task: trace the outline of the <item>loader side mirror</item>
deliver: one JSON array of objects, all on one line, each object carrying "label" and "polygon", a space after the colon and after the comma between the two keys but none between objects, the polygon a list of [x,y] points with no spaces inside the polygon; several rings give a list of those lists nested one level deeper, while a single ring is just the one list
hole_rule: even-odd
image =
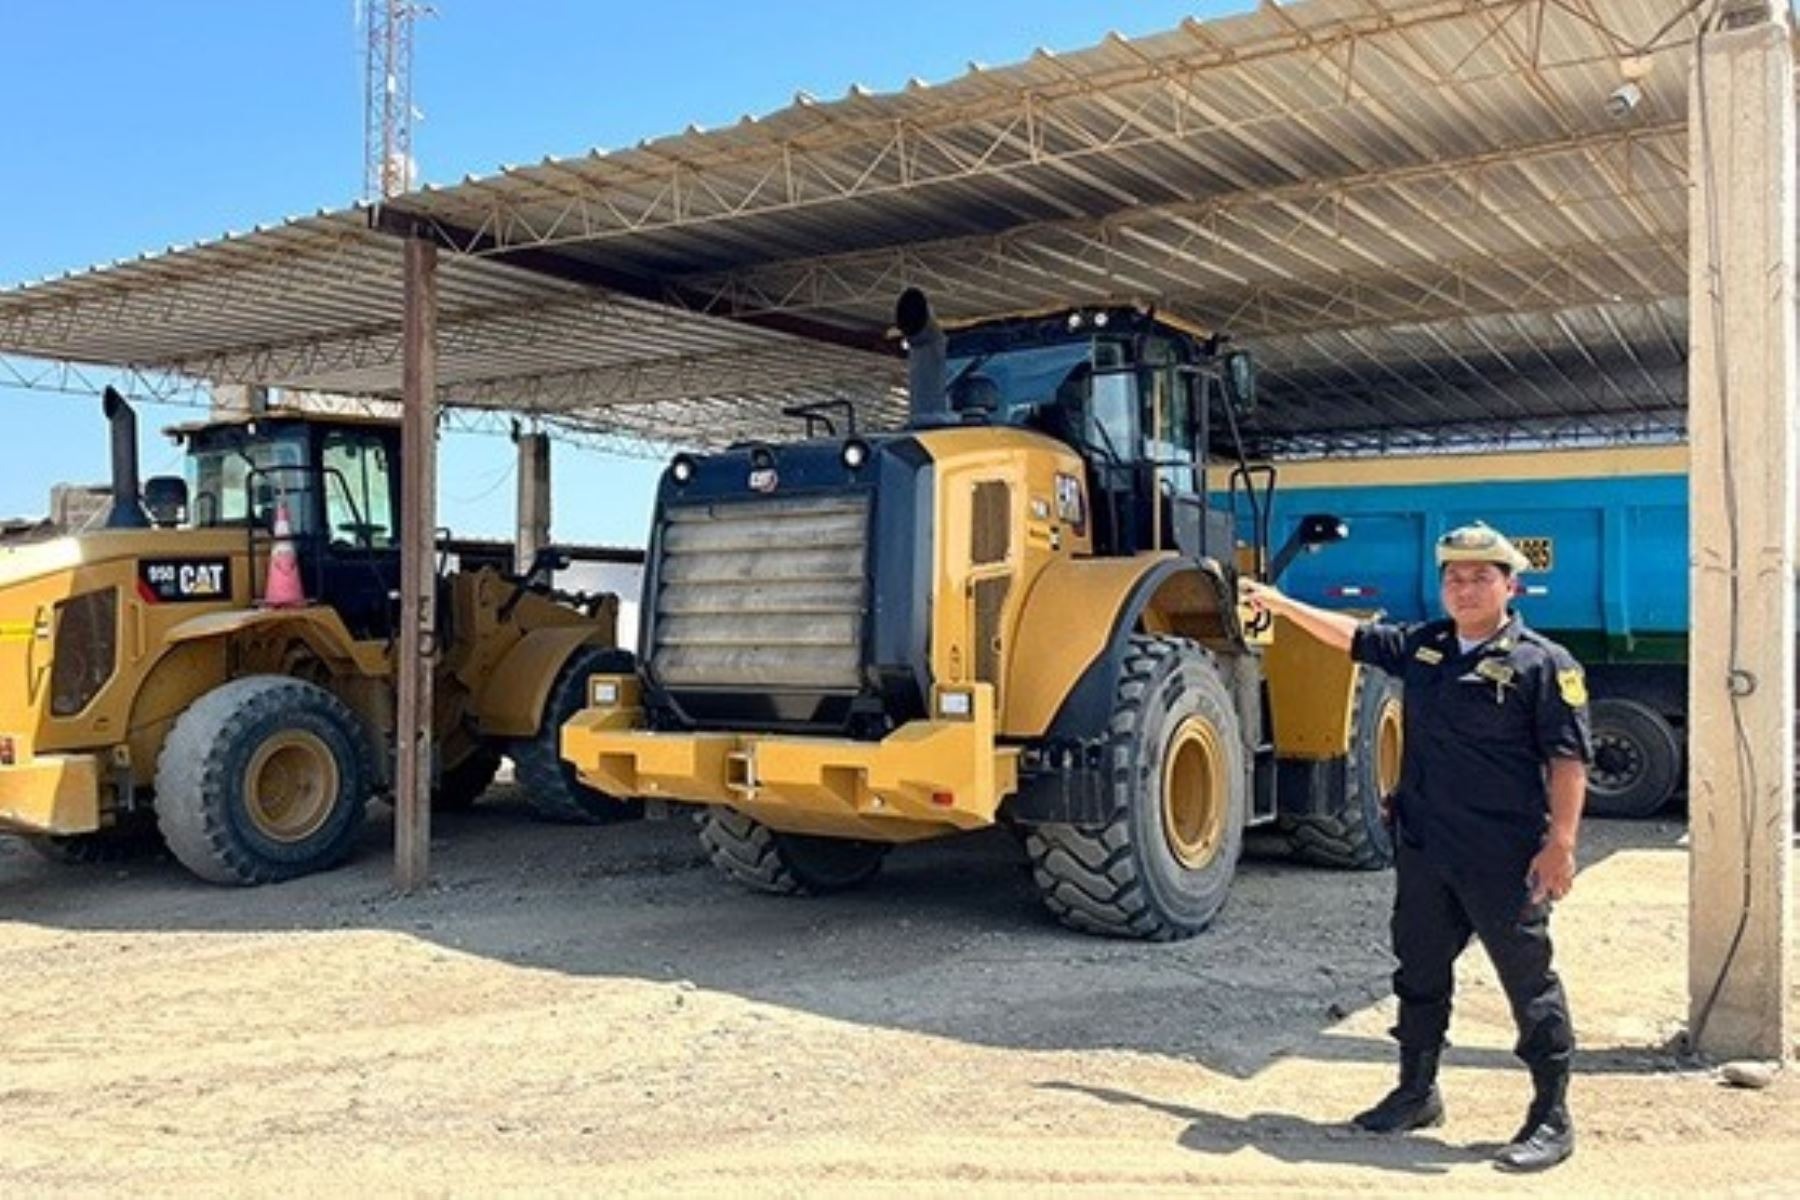
[{"label": "loader side mirror", "polygon": [[1245,415],[1255,410],[1256,403],[1256,368],[1252,356],[1247,351],[1230,351],[1223,356],[1223,378],[1226,397],[1235,412]]},{"label": "loader side mirror", "polygon": [[1325,546],[1345,540],[1349,534],[1349,524],[1333,514],[1307,514],[1300,519],[1293,531],[1274,557],[1269,569],[1268,583],[1276,583],[1285,571],[1301,554],[1315,552]]},{"label": "loader side mirror", "polygon": [[1296,534],[1304,546],[1313,549],[1345,540],[1349,534],[1349,524],[1333,514],[1307,514],[1301,518]]},{"label": "loader side mirror", "polygon": [[142,500],[155,526],[164,528],[178,526],[188,518],[189,496],[188,486],[183,476],[154,476],[145,481],[142,491]]}]

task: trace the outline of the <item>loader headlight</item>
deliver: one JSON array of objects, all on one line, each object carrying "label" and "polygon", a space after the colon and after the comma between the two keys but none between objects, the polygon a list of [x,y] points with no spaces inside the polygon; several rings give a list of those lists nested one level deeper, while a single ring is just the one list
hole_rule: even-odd
[{"label": "loader headlight", "polygon": [[671,476],[678,485],[684,485],[691,481],[695,473],[695,465],[692,459],[686,455],[679,455],[672,461],[670,469]]},{"label": "loader headlight", "polygon": [[590,701],[593,707],[615,707],[619,702],[620,689],[617,680],[608,678],[594,678],[591,683]]},{"label": "loader headlight", "polygon": [[55,606],[53,659],[51,673],[51,715],[59,717],[73,716],[85,709],[115,672],[117,647],[117,592],[109,588],[78,595]]},{"label": "loader headlight", "polygon": [[843,446],[841,457],[845,467],[853,471],[859,469],[867,462],[869,455],[869,448],[867,444],[859,439],[852,439]]}]

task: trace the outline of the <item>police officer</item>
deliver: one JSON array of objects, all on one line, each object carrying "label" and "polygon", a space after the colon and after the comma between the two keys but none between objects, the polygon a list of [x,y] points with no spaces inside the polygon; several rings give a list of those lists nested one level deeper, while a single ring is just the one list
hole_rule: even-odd
[{"label": "police officer", "polygon": [[1520,1035],[1515,1050],[1531,1071],[1535,1094],[1524,1124],[1495,1160],[1503,1169],[1538,1170],[1559,1164],[1574,1152],[1574,1133],[1566,1103],[1573,1038],[1564,991],[1552,965],[1549,908],[1573,887],[1577,833],[1591,755],[1583,671],[1562,647],[1527,628],[1508,607],[1516,574],[1529,563],[1504,536],[1479,522],[1444,535],[1435,548],[1446,619],[1408,626],[1356,618],[1303,604],[1266,585],[1245,582],[1244,596],[1252,605],[1286,617],[1318,639],[1403,680],[1404,734],[1400,783],[1386,810],[1396,836],[1396,894],[1392,920],[1400,1057],[1400,1083],[1379,1104],[1354,1118],[1361,1129],[1387,1133],[1439,1125],[1445,1112],[1435,1079],[1451,1011],[1454,963],[1472,936],[1480,938],[1506,991]]}]

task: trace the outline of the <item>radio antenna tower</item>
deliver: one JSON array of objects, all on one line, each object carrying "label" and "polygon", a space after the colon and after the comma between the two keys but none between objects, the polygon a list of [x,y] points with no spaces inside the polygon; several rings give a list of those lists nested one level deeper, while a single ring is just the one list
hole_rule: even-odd
[{"label": "radio antenna tower", "polygon": [[365,198],[372,200],[384,199],[410,190],[413,170],[411,129],[414,117],[411,85],[414,18],[430,10],[412,0],[360,0],[366,36],[365,64]]}]

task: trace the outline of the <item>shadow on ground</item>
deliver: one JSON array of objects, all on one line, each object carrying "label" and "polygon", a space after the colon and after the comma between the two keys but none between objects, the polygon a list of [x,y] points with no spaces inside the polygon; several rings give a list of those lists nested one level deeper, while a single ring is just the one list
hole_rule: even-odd
[{"label": "shadow on ground", "polygon": [[[166,858],[114,869],[55,867],[14,842],[0,840],[0,919],[71,931],[389,930],[515,965],[585,975],[682,982],[835,1019],[994,1046],[1036,1049],[1124,1049],[1193,1061],[1244,1078],[1285,1057],[1389,1062],[1389,1043],[1330,1032],[1343,1017],[1386,997],[1391,966],[1385,943],[1390,875],[1327,872],[1298,866],[1263,844],[1246,857],[1227,909],[1212,929],[1189,942],[1154,946],[1079,936],[1056,925],[1041,908],[1012,838],[998,831],[898,849],[873,885],[854,893],[810,901],[747,895],[705,864],[686,817],[597,829],[535,823],[516,794],[502,787],[473,812],[438,816],[433,839],[435,883],[419,895],[398,896],[390,884],[392,822],[384,811],[370,822],[356,858],[341,870],[270,888],[235,890],[203,886]],[[1585,845],[1589,867],[1616,850],[1674,847],[1679,823],[1592,822]],[[1649,1072],[1669,1065],[1660,1050],[1622,1047],[1596,1053],[1583,1069]],[[1197,1112],[1196,1139],[1265,1135]],[[1512,1068],[1510,1056],[1457,1050],[1456,1060]],[[1242,1012],[1263,1014],[1247,1032]]]},{"label": "shadow on ground", "polygon": [[1287,1163],[1366,1167],[1424,1177],[1445,1174],[1453,1167],[1479,1163],[1490,1159],[1498,1144],[1456,1146],[1425,1130],[1398,1137],[1363,1133],[1346,1124],[1316,1122],[1287,1113],[1255,1113],[1239,1118],[1155,1099],[1117,1089],[1054,1081],[1039,1085],[1042,1090],[1082,1095],[1110,1105],[1145,1109],[1188,1122],[1178,1139],[1181,1147],[1198,1153],[1225,1155],[1248,1149]]}]

